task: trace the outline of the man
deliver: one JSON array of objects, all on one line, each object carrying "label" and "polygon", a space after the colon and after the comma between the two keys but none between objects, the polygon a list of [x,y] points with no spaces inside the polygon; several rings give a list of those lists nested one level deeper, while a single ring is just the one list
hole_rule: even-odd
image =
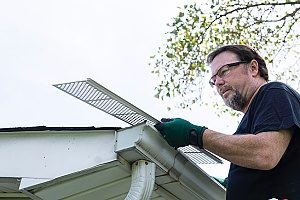
[{"label": "man", "polygon": [[207,60],[212,72],[212,76],[209,82],[211,86],[215,87],[218,93],[222,98],[226,105],[236,110],[245,113],[236,131],[233,135],[224,134],[209,129],[203,126],[194,125],[187,121],[179,118],[171,119],[162,119],[162,122],[156,125],[157,130],[161,133],[170,145],[176,148],[188,145],[194,145],[206,149],[231,162],[228,178],[226,199],[233,200],[249,199],[253,200],[277,198],[278,199],[300,199],[300,94],[285,84],[278,82],[268,82],[268,72],[265,62],[257,52],[248,46],[242,45],[227,45],[219,48],[210,54]]}]

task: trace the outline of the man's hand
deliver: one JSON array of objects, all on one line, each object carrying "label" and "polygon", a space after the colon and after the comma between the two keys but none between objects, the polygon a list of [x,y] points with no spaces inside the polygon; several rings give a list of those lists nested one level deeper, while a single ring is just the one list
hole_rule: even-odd
[{"label": "man's hand", "polygon": [[203,133],[207,128],[202,126],[198,126],[191,123],[183,119],[179,118],[169,119],[163,118],[160,123],[156,124],[155,127],[162,135],[165,138],[169,145],[176,148],[185,146],[190,145],[198,146],[199,148],[203,148],[203,144],[202,139]]}]

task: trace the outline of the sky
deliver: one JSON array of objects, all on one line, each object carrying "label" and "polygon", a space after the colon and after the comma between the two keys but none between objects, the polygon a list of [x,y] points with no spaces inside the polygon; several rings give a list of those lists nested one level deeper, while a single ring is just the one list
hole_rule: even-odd
[{"label": "sky", "polygon": [[[96,109],[66,94],[52,86],[53,84],[84,80],[91,78],[105,87],[156,118],[169,117],[181,117],[199,125],[204,125],[212,129],[231,134],[235,130],[237,123],[229,118],[220,118],[209,108],[198,106],[194,106],[192,110],[168,109],[169,103],[154,98],[154,88],[158,82],[157,78],[152,74],[149,66],[150,58],[165,41],[165,34],[168,29],[167,24],[178,13],[178,7],[193,1],[173,0],[155,0],[147,1],[129,0],[125,1],[91,0],[54,0],[50,1],[30,0],[25,1],[9,0],[0,1],[0,65],[1,69],[0,90],[0,107],[1,113],[0,128],[36,126],[84,126],[107,127],[127,127],[127,124]],[[223,164],[213,169],[209,166],[203,167],[209,174],[221,177],[227,176],[228,164]]]}]

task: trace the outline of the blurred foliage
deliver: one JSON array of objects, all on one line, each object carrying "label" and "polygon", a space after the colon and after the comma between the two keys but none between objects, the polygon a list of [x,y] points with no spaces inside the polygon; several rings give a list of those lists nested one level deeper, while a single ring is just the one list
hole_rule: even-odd
[{"label": "blurred foliage", "polygon": [[269,1],[256,0],[252,1],[242,0],[209,0],[207,1],[200,1],[191,5],[187,5],[178,8],[178,15],[171,20],[167,25],[169,30],[166,34],[166,41],[151,58],[151,62],[149,64],[152,68],[152,73],[156,74],[159,79],[159,83],[155,89],[156,97],[163,100],[166,98],[175,98],[179,103],[179,107],[184,108],[190,108],[191,105],[200,103],[210,104],[222,112],[236,115],[237,113],[224,106],[220,106],[215,99],[216,94],[211,95],[208,100],[203,100],[202,88],[206,87],[210,69],[206,64],[206,56],[213,50],[219,46],[230,44],[246,44],[258,50],[268,64],[268,68],[271,74],[271,79],[278,80],[299,86],[299,68],[300,52],[300,1],[291,1],[287,0],[283,1]]}]

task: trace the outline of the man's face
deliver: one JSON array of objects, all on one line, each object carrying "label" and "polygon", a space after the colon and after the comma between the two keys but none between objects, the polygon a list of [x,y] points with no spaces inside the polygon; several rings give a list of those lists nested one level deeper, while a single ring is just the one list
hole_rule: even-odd
[{"label": "man's face", "polygon": [[222,98],[226,105],[230,107],[235,110],[242,111],[245,107],[248,101],[247,92],[247,84],[249,80],[249,76],[245,67],[246,63],[238,63],[241,61],[236,54],[227,51],[220,54],[215,57],[211,64],[212,78],[211,79],[215,86],[219,94]]}]

